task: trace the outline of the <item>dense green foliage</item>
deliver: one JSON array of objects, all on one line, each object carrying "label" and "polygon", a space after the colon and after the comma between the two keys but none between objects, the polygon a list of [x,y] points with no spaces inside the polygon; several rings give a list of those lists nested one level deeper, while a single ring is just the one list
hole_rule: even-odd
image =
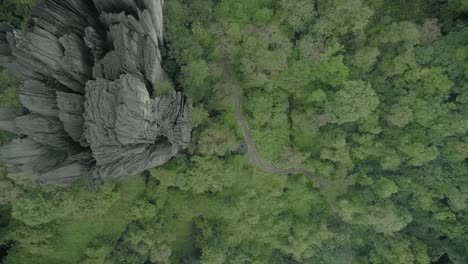
[{"label": "dense green foliage", "polygon": [[[8,70],[4,70],[0,69],[0,107],[10,108],[18,112],[21,110],[21,104],[18,97],[18,88],[19,82],[15,76],[10,72]],[[0,146],[10,141],[14,137],[10,133],[0,130]]]},{"label": "dense green foliage", "polygon": [[13,26],[17,27],[21,25],[24,26],[31,12],[31,10],[36,4],[39,0],[2,0],[0,3],[0,23],[7,23]]},{"label": "dense green foliage", "polygon": [[[333,263],[402,263],[468,263],[468,20],[468,2],[464,0],[442,1],[360,0],[166,0],[165,11],[166,36],[165,67],[174,82],[175,89],[183,90],[194,99],[193,142],[188,150],[163,167],[152,169],[146,176],[136,176],[122,182],[104,185],[97,193],[88,193],[84,183],[66,187],[35,186],[29,177],[2,172],[0,180],[0,245],[9,251],[4,263],[136,263]],[[300,166],[315,173],[325,183],[319,185],[300,175],[272,175],[255,168],[242,152],[242,133],[233,110],[232,89],[224,63],[232,67],[244,93],[243,110],[262,158],[285,168]],[[1,106],[17,107],[13,88],[16,84],[4,72],[0,76]],[[172,84],[164,83],[163,91],[172,89]]]}]

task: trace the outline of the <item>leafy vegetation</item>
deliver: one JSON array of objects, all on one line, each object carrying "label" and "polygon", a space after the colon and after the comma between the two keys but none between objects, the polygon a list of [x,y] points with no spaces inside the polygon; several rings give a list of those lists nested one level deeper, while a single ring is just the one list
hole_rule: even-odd
[{"label": "leafy vegetation", "polygon": [[27,18],[30,16],[31,10],[36,4],[39,0],[2,0],[0,3],[0,23],[5,23],[9,24],[13,26],[25,26]]},{"label": "leafy vegetation", "polygon": [[[195,108],[192,146],[168,164],[122,182],[105,184],[98,192],[89,193],[84,183],[66,187],[35,186],[27,176],[8,173],[2,168],[0,183],[0,252],[5,251],[4,263],[236,263],[445,263],[468,264],[468,117],[468,4],[463,0],[444,1],[358,0],[195,0],[167,0],[165,4],[166,48],[163,52],[166,69],[173,82],[164,84],[164,90],[183,90],[193,98]],[[320,184],[305,175],[275,175],[257,168],[245,153],[244,135],[235,112],[234,88],[230,78],[237,80],[242,92],[242,109],[261,158],[283,168],[304,168],[321,178]],[[5,71],[0,76],[0,106],[18,108],[15,88],[18,83]],[[20,1],[3,1],[1,8],[4,13],[23,19],[30,5]],[[16,20],[2,13],[2,20],[18,25]]]}]

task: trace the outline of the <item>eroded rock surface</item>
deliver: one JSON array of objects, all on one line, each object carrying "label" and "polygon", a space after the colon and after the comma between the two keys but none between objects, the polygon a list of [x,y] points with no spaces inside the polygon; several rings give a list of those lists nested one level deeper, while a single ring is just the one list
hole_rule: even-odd
[{"label": "eroded rock surface", "polygon": [[163,41],[162,26],[162,10],[163,0],[67,0],[43,0],[33,13],[30,27],[23,32],[0,25],[0,65],[16,72],[24,82],[20,90],[20,99],[29,114],[20,116],[6,109],[0,109],[0,128],[18,134],[18,139],[0,149],[0,160],[12,165],[15,169],[34,173],[42,183],[69,183],[83,176],[89,176],[92,182],[119,179],[165,163],[187,146],[190,140],[192,107],[190,99],[178,91],[155,97],[151,96],[165,78],[159,46]]},{"label": "eroded rock surface", "polygon": [[100,78],[89,82],[86,89],[85,117],[85,136],[90,145],[97,163],[96,172],[99,177],[107,179],[118,178],[140,172],[140,167],[148,168],[158,166],[168,161],[180,150],[186,147],[189,142],[191,109],[189,101],[182,94],[174,92],[160,97],[151,98],[143,81],[137,77],[127,74],[114,81],[105,80]]}]

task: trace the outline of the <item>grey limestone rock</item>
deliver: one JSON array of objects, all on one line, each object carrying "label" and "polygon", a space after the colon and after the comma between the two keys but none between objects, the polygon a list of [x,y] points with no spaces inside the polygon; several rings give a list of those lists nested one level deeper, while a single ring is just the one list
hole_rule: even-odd
[{"label": "grey limestone rock", "polygon": [[40,81],[34,80],[25,80],[20,90],[20,94],[19,96],[23,106],[30,110],[31,112],[39,114],[45,116],[58,116],[58,110],[56,104],[56,91],[44,83]]},{"label": "grey limestone rock", "polygon": [[52,147],[60,150],[65,151],[71,150],[73,144],[70,144],[69,138],[65,131],[63,131],[63,126],[60,120],[52,118],[42,116],[34,114],[30,114],[16,118],[16,125],[19,129],[20,134],[26,135],[35,141],[44,145]]},{"label": "grey limestone rock", "polygon": [[0,148],[0,159],[14,166],[21,168],[21,170],[26,172],[41,173],[49,170],[62,162],[65,158],[65,154],[60,151],[56,151],[29,138],[23,139],[16,139],[9,144]]},{"label": "grey limestone rock", "polygon": [[2,130],[10,132],[16,135],[19,131],[16,125],[15,118],[16,120],[17,114],[13,110],[5,108],[0,108],[0,130]]},{"label": "grey limestone rock", "polygon": [[56,104],[59,110],[59,114],[58,115],[60,120],[63,124],[64,129],[73,140],[80,143],[84,147],[89,146],[83,135],[84,119],[83,117],[85,97],[77,94],[58,91],[56,92],[57,98],[56,96],[57,101]]},{"label": "grey limestone rock", "polygon": [[144,83],[138,78],[127,74],[114,81],[99,79],[88,83],[86,92],[85,113],[85,136],[91,147],[97,163],[95,173],[100,178],[119,178],[126,175],[138,173],[140,167],[149,168],[161,165],[173,157],[178,151],[187,147],[190,139],[191,117],[191,102],[180,93],[174,93],[151,99]]},{"label": "grey limestone rock", "polygon": [[22,116],[5,109],[0,109],[0,128],[18,134],[18,139],[5,146],[0,147],[0,159],[17,169],[35,174],[40,183],[55,184],[70,183],[83,176],[88,176],[92,185],[96,182],[123,178],[163,164],[187,147],[190,141],[192,108],[190,99],[178,91],[156,97],[152,96],[166,76],[161,65],[160,45],[163,41],[162,0],[42,0],[34,11],[29,28],[24,31],[14,30],[4,25],[0,26],[0,65],[17,72],[21,78],[23,84],[20,90],[20,99],[28,114]]}]

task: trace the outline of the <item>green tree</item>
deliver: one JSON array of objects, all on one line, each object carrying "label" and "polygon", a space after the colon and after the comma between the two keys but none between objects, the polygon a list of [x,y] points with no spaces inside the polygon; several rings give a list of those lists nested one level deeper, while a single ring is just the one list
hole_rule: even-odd
[{"label": "green tree", "polygon": [[281,0],[279,3],[281,8],[282,14],[281,18],[283,23],[285,23],[290,27],[291,27],[294,32],[303,32],[311,23],[315,18],[316,14],[315,5],[315,1],[301,0],[297,1],[293,1]]},{"label": "green tree", "polygon": [[389,197],[393,194],[398,192],[398,187],[395,183],[395,182],[387,178],[383,177],[381,177],[375,182],[374,189],[377,195],[381,198],[385,199]]},{"label": "green tree", "polygon": [[26,20],[30,17],[31,9],[37,4],[37,0],[6,0],[1,2],[0,7],[0,22],[9,24],[18,27],[25,24]]},{"label": "green tree", "polygon": [[210,89],[209,83],[208,81],[210,74],[208,65],[205,60],[197,60],[190,62],[187,66],[183,66],[181,70],[181,80],[188,95],[192,98],[194,102],[198,102],[204,98]]},{"label": "green tree", "polygon": [[419,29],[416,24],[408,21],[403,21],[401,22],[395,22],[387,26],[382,27],[378,40],[382,43],[392,43],[405,42],[411,44],[418,44],[420,39],[420,34]]},{"label": "green tree", "polygon": [[213,155],[222,156],[226,155],[235,150],[238,145],[235,134],[232,130],[225,126],[217,124],[215,124],[202,131],[198,139],[197,146],[197,151],[202,154],[207,155]]},{"label": "green tree", "polygon": [[444,157],[454,162],[461,162],[468,158],[468,138],[466,137],[465,137],[461,139],[453,138],[448,139],[443,150]]},{"label": "green tree", "polygon": [[278,75],[281,71],[287,67],[288,63],[288,59],[292,51],[292,46],[289,40],[283,32],[277,27],[272,25],[261,27],[248,26],[245,30],[246,35],[241,48],[242,51],[240,60],[241,64],[241,71],[245,76],[249,86],[255,86],[264,85],[270,78]]},{"label": "green tree", "polygon": [[359,73],[369,73],[377,62],[377,59],[380,53],[379,48],[375,47],[366,46],[357,50],[353,57],[352,56],[351,62],[354,67],[359,70]]},{"label": "green tree", "polygon": [[205,110],[203,106],[194,106],[193,110],[192,119],[192,126],[195,130],[197,128],[207,120],[209,115],[207,111]]},{"label": "green tree", "polygon": [[434,160],[438,157],[439,153],[437,146],[431,146],[426,143],[414,141],[410,137],[406,137],[401,141],[401,145],[399,147],[400,151],[401,151],[409,157],[408,164],[414,166],[420,166],[430,161]]},{"label": "green tree", "polygon": [[232,174],[229,169],[229,164],[227,164],[222,160],[216,157],[206,156],[193,156],[190,160],[190,169],[183,174],[179,174],[176,181],[176,185],[183,190],[188,191],[192,191],[199,194],[206,192],[220,192],[226,187],[232,186],[233,181]]},{"label": "green tree", "polygon": [[343,84],[347,79],[349,74],[349,70],[343,62],[343,55],[337,55],[335,56],[327,57],[323,58],[317,63],[312,66],[312,73],[314,79],[333,86],[337,86]]},{"label": "green tree", "polygon": [[408,105],[394,104],[396,105],[391,106],[390,109],[388,117],[388,121],[392,124],[401,128],[412,122],[414,119],[413,113],[411,109]]},{"label": "green tree", "polygon": [[0,107],[4,107],[13,109],[18,110],[21,108],[21,104],[19,100],[19,93],[18,88],[20,84],[19,80],[16,77],[13,73],[7,70],[0,70]]},{"label": "green tree", "polygon": [[325,0],[326,1],[318,1],[319,10],[318,11],[320,18],[315,25],[314,30],[319,34],[327,36],[341,36],[350,33],[359,35],[363,33],[369,22],[370,17],[373,15],[373,11],[360,0],[354,0],[350,1],[342,0],[333,0],[329,1]]},{"label": "green tree", "polygon": [[379,206],[371,205],[364,201],[355,199],[351,201],[347,200],[343,200],[339,202],[340,211],[344,221],[356,225],[361,225],[366,227],[370,227],[377,233],[389,234],[396,233],[408,225],[412,221],[412,217],[407,212],[401,211],[392,204],[390,203],[385,203]]},{"label": "green tree", "polygon": [[96,241],[93,241],[90,245],[85,251],[84,253],[85,257],[82,261],[82,263],[87,264],[108,264],[109,262],[109,256],[110,256],[113,249],[113,248],[108,240],[104,238],[99,237]]},{"label": "green tree", "polygon": [[130,224],[117,245],[112,252],[112,256],[115,261],[119,263],[143,263],[147,261],[151,263],[169,263],[169,257],[172,255],[171,244],[175,239],[174,235],[165,231],[164,225],[160,223],[150,222],[135,222]]},{"label": "green tree", "polygon": [[372,250],[370,254],[370,261],[373,263],[390,263],[401,264],[408,263],[427,264],[431,263],[428,255],[428,251],[426,245],[420,241],[416,239],[406,239],[399,236],[394,238],[388,237],[383,237],[376,241]]},{"label": "green tree", "polygon": [[333,94],[330,101],[326,103],[325,110],[327,114],[331,115],[331,122],[339,124],[356,121],[362,118],[365,118],[371,114],[376,109],[379,104],[379,100],[378,97],[372,88],[370,83],[367,83],[363,81],[348,81],[343,84],[343,87]]},{"label": "green tree", "polygon": [[103,186],[99,192],[94,193],[84,192],[78,186],[69,190],[64,189],[60,190],[60,187],[53,188],[47,192],[39,190],[34,190],[28,191],[25,195],[21,196],[12,203],[12,217],[19,220],[29,226],[36,226],[46,224],[55,220],[73,216],[74,217],[80,217],[92,215],[99,215],[105,213],[110,207],[119,197],[118,193],[114,193],[114,184],[108,184]]}]

